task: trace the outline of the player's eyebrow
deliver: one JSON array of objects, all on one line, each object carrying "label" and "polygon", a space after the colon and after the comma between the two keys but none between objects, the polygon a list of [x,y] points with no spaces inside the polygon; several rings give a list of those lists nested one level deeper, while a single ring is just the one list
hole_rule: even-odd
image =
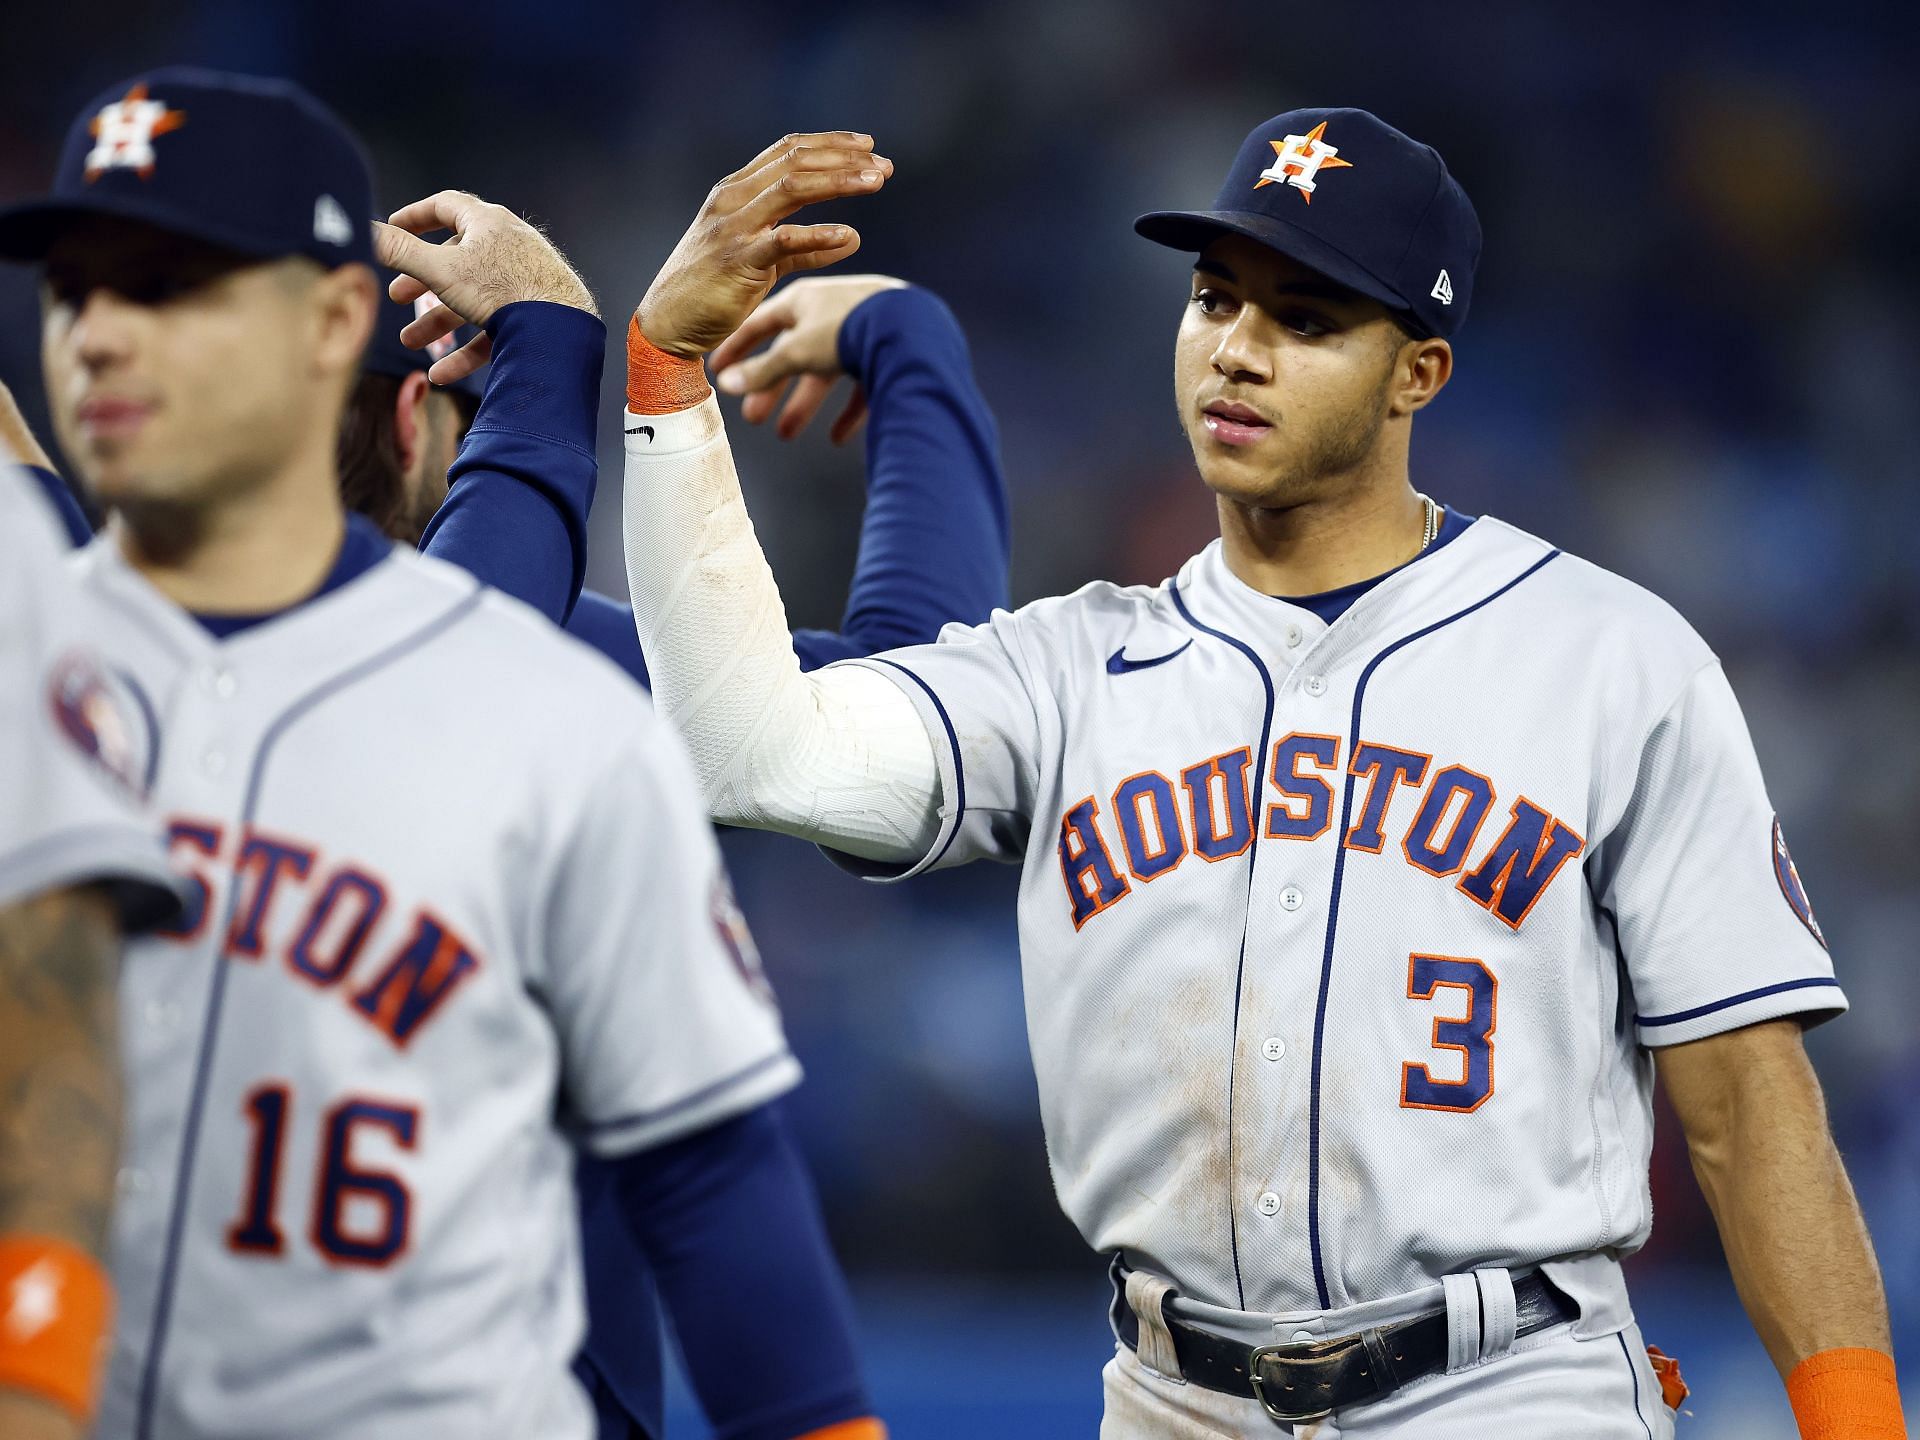
[{"label": "player's eyebrow", "polygon": [[[1278,297],[1317,299],[1334,303],[1355,304],[1364,298],[1350,288],[1323,278],[1310,278],[1278,284],[1270,292]],[[1195,273],[1210,275],[1234,284],[1239,284],[1239,277],[1229,266],[1215,259],[1203,257],[1194,262]]]}]

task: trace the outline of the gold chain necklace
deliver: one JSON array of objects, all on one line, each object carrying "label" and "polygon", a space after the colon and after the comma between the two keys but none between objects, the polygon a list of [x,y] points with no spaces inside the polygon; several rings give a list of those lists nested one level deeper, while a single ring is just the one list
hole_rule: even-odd
[{"label": "gold chain necklace", "polygon": [[1423,534],[1420,551],[1424,552],[1429,547],[1437,536],[1440,527],[1441,509],[1431,498],[1422,492],[1417,492],[1417,496],[1422,503],[1424,513]]}]

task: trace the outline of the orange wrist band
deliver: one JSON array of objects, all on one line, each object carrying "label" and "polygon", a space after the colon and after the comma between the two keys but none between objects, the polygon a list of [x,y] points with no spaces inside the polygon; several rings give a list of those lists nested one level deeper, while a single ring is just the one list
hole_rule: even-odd
[{"label": "orange wrist band", "polygon": [[671,355],[658,349],[642,334],[636,313],[631,319],[627,337],[628,376],[626,405],[634,414],[657,415],[688,409],[703,402],[712,392],[701,360]]},{"label": "orange wrist band", "polygon": [[883,1423],[876,1418],[865,1417],[839,1423],[801,1435],[795,1440],[887,1440],[888,1432]]},{"label": "orange wrist band", "polygon": [[1838,1348],[1820,1352],[1800,1362],[1787,1377],[1786,1388],[1803,1440],[1907,1440],[1893,1358],[1883,1353],[1866,1348]]},{"label": "orange wrist band", "polygon": [[1659,1347],[1648,1345],[1647,1350],[1651,1366],[1661,1387],[1663,1401],[1669,1409],[1679,1410],[1691,1393],[1690,1388],[1682,1377],[1678,1361],[1666,1355]]},{"label": "orange wrist band", "polygon": [[92,1257],[78,1247],[50,1237],[0,1236],[0,1385],[31,1392],[55,1402],[85,1423],[92,1418],[111,1311],[111,1289],[106,1274]]}]

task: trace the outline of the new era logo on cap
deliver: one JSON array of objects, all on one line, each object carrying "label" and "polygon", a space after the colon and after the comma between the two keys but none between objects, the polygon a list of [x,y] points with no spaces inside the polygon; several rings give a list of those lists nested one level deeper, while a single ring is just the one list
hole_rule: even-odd
[{"label": "new era logo on cap", "polygon": [[1440,272],[1430,293],[1431,297],[1437,299],[1444,305],[1452,305],[1454,297],[1452,283],[1447,271],[1443,268]]},{"label": "new era logo on cap", "polygon": [[331,245],[345,246],[351,243],[353,236],[352,222],[339,202],[331,194],[322,194],[315,202],[313,229],[315,239]]}]

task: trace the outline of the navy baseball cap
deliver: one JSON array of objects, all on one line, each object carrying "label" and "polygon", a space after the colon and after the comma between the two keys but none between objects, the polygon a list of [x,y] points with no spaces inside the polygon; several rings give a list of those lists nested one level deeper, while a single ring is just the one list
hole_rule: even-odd
[{"label": "navy baseball cap", "polygon": [[[402,379],[415,372],[425,373],[437,360],[464,346],[480,333],[479,327],[464,324],[449,335],[421,349],[411,349],[401,343],[399,333],[406,325],[432,309],[438,302],[431,292],[412,303],[402,304],[391,299],[386,288],[397,273],[379,266],[377,273],[381,283],[381,300],[373,335],[362,362],[365,371]],[[484,368],[441,388],[479,401],[484,392],[487,372]]]},{"label": "navy baseball cap", "polygon": [[370,167],[356,139],[332,112],[293,83],[190,68],[162,68],[115,87],[90,103],[69,130],[50,194],[0,211],[0,259],[40,261],[66,228],[96,215],[138,221],[253,258],[305,255],[330,268],[349,263],[373,264],[371,235],[372,187]]},{"label": "navy baseball cap", "polygon": [[1138,217],[1134,229],[1148,240],[1196,253],[1226,232],[1248,237],[1393,310],[1421,335],[1449,338],[1463,326],[1483,237],[1473,206],[1436,151],[1413,140],[1363,109],[1295,109],[1257,127],[1242,144],[1211,211],[1158,211]]}]

